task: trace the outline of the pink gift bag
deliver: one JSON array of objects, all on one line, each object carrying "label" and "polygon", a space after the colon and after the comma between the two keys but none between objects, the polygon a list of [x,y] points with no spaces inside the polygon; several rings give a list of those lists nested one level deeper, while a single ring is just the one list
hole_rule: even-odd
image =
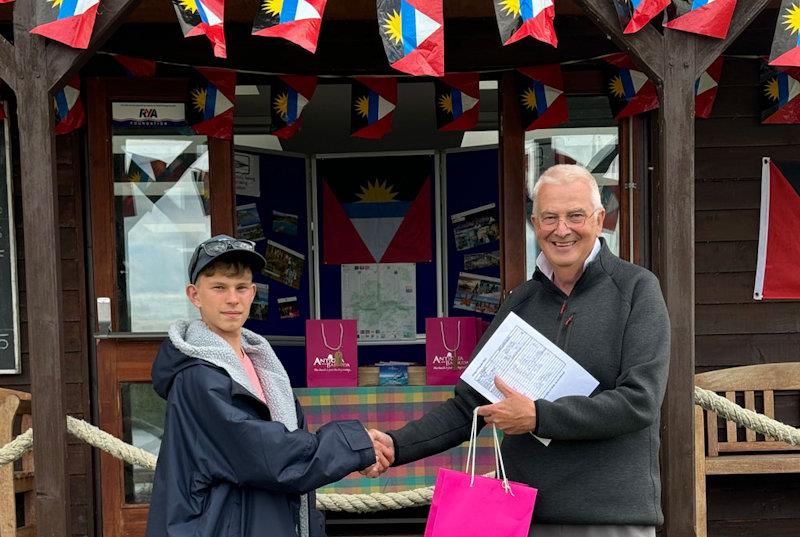
[{"label": "pink gift bag", "polygon": [[475,317],[446,317],[442,318],[426,318],[426,385],[452,385],[456,383],[467,366],[478,340],[478,329],[481,321]]},{"label": "pink gift bag", "polygon": [[357,368],[357,334],[356,320],[306,320],[306,378],[308,387],[353,387],[358,385]]},{"label": "pink gift bag", "polygon": [[493,433],[499,469],[497,473],[502,479],[489,478],[474,474],[474,454],[476,423],[475,417],[466,472],[440,468],[437,477],[424,537],[527,537],[530,528],[537,490],[524,484],[507,481],[495,429]]}]

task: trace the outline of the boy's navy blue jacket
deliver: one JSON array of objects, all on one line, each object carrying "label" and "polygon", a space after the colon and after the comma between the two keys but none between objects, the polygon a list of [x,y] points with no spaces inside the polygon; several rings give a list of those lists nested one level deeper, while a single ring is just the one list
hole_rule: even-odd
[{"label": "boy's navy blue jacket", "polygon": [[301,409],[297,402],[298,429],[291,432],[281,423],[271,420],[267,406],[229,376],[225,371],[203,360],[185,356],[167,338],[161,346],[152,369],[153,388],[167,401],[166,423],[156,470],[147,528],[147,537],[295,536],[299,534],[301,495],[309,492],[309,532],[311,536],[324,536],[324,520],[314,507],[314,490],[376,462],[372,442],[359,421],[340,421],[326,424],[313,434],[306,431]]}]

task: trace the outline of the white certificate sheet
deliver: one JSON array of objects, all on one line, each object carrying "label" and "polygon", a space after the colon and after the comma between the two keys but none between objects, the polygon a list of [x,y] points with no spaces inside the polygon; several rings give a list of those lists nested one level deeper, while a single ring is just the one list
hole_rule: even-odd
[{"label": "white certificate sheet", "polygon": [[494,404],[504,398],[494,384],[494,377],[498,376],[514,389],[533,400],[542,399],[553,401],[564,396],[577,395],[588,396],[600,383],[568,355],[534,328],[512,312],[504,320],[464,371],[461,378]]}]

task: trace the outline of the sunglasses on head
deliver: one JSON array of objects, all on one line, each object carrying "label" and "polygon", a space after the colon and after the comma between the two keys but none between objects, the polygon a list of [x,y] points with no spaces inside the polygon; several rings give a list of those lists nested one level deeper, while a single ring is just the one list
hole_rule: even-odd
[{"label": "sunglasses on head", "polygon": [[201,246],[207,255],[214,257],[219,255],[229,250],[242,249],[253,251],[255,250],[255,242],[244,239],[238,239],[220,238],[202,243]]}]

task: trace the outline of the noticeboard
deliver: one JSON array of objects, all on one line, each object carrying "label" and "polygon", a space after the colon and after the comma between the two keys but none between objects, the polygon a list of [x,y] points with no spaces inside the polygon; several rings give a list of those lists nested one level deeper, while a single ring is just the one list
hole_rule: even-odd
[{"label": "noticeboard", "polygon": [[7,121],[2,121],[0,131],[0,374],[14,374],[20,372],[19,329],[16,272],[16,262],[11,187],[11,181],[7,159],[9,154],[7,144]]}]

